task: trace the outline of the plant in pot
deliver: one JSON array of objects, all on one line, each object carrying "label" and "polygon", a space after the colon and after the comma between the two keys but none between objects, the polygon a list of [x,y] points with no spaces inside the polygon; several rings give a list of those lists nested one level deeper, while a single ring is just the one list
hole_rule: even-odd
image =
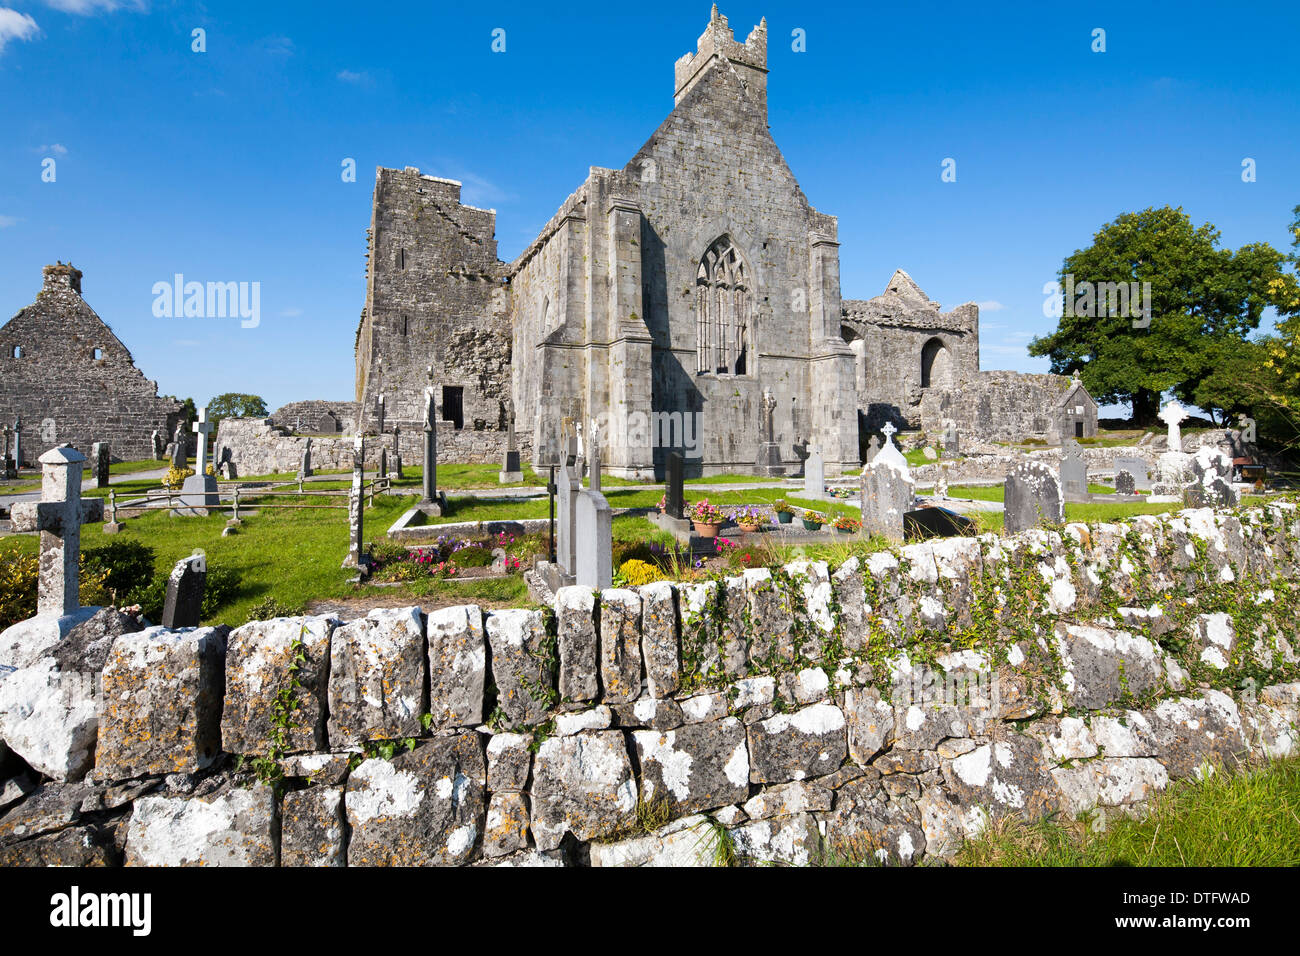
[{"label": "plant in pot", "polygon": [[690,511],[690,516],[696,533],[702,537],[708,538],[717,536],[725,516],[719,508],[710,504],[706,497],[693,505]]},{"label": "plant in pot", "polygon": [[746,506],[731,510],[731,518],[743,532],[752,533],[760,531],[766,519],[762,510],[756,506]]},{"label": "plant in pot", "polygon": [[662,496],[657,505],[658,511],[662,514],[666,512],[666,494]]},{"label": "plant in pot", "polygon": [[802,521],[803,525],[806,530],[815,531],[821,528],[823,521],[823,516],[811,510],[805,510],[802,514]]},{"label": "plant in pot", "polygon": [[861,521],[853,518],[847,515],[840,515],[833,521],[833,526],[837,532],[846,533],[857,533],[861,528]]},{"label": "plant in pot", "polygon": [[794,508],[788,504],[784,499],[778,499],[772,506],[779,524],[789,524],[793,520],[794,514]]}]

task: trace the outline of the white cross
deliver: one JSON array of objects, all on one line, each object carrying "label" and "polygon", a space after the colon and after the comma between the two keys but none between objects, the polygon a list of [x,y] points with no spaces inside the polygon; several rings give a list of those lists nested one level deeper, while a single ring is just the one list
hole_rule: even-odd
[{"label": "white cross", "polygon": [[37,614],[73,614],[79,607],[78,559],[80,548],[80,525],[90,517],[88,505],[100,505],[100,502],[81,502],[82,473],[86,458],[70,446],[64,445],[51,449],[39,458],[43,469],[41,501],[15,505],[13,509],[13,528],[17,531],[39,531],[41,551]]},{"label": "white cross", "polygon": [[887,422],[881,429],[882,435],[884,433],[886,444],[892,444],[892,435],[898,430],[891,422]]},{"label": "white cross", "polygon": [[1177,401],[1172,401],[1160,413],[1158,417],[1168,425],[1168,450],[1172,452],[1178,452],[1182,451],[1180,424],[1188,417],[1187,413]]},{"label": "white cross", "polygon": [[207,437],[214,429],[207,417],[207,407],[205,406],[199,410],[198,419],[192,426],[192,430],[199,435],[197,466],[197,474],[201,476],[206,474],[207,462]]}]

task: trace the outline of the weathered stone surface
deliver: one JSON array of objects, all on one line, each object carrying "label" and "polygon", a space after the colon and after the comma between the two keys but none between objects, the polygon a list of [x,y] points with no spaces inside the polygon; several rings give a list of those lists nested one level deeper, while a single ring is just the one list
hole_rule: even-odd
[{"label": "weathered stone surface", "polygon": [[757,783],[799,780],[831,773],[843,763],[847,753],[846,722],[842,711],[832,704],[816,704],[790,714],[780,714],[754,724],[749,728],[750,760],[750,780]]},{"label": "weathered stone surface", "polygon": [[227,641],[225,698],[222,716],[222,741],[225,751],[237,754],[266,754],[273,732],[273,706],[277,694],[295,679],[300,686],[295,695],[298,705],[285,736],[285,749],[292,751],[323,750],[329,748],[325,720],[328,686],[331,637],[339,622],[331,617],[304,617],[252,622],[232,631]]},{"label": "weathered stone surface", "polygon": [[781,863],[798,866],[805,866],[818,860],[820,855],[821,841],[818,826],[811,814],[803,813],[747,823],[732,830],[731,835],[737,855],[744,861],[751,864]]},{"label": "weathered stone surface", "polygon": [[488,771],[488,790],[494,793],[505,791],[522,791],[527,789],[533,756],[531,750],[532,739],[530,735],[502,733],[495,734],[489,739],[486,749]]},{"label": "weathered stone surface", "polygon": [[312,785],[323,786],[331,786],[340,785],[345,781],[351,759],[356,755],[352,752],[318,753],[289,755],[280,762],[285,776],[289,778],[300,778]]},{"label": "weathered stone surface", "polygon": [[257,786],[250,789],[228,787],[216,793],[194,798],[158,796],[145,796],[135,802],[126,840],[126,866],[273,866],[275,861],[272,833],[274,798],[271,787]]},{"label": "weathered stone surface", "polygon": [[580,840],[589,840],[602,834],[613,833],[629,825],[635,818],[638,791],[622,733],[618,731],[603,731],[549,739],[542,744],[535,758],[531,795],[533,836],[538,848],[544,850],[557,848],[566,832],[571,832]]},{"label": "weathered stone surface", "polygon": [[794,660],[793,622],[789,613],[785,610],[782,596],[770,570],[765,567],[745,570],[742,575],[748,607],[748,626],[745,631],[749,639],[749,658],[751,662],[763,661],[772,664]]},{"label": "weathered stone surface", "polygon": [[413,750],[401,753],[392,760],[373,759],[363,762],[348,778],[345,800],[346,814],[351,833],[347,852],[348,866],[385,865],[389,866],[458,865],[469,862],[481,840],[486,809],[486,767],[481,746],[475,733],[464,733],[423,741]]},{"label": "weathered stone surface", "polygon": [[62,829],[77,821],[83,804],[95,792],[84,783],[46,782],[37,787],[28,797],[0,816],[0,845],[10,844]]},{"label": "weathered stone surface", "polygon": [[610,708],[602,704],[583,711],[558,714],[555,719],[555,736],[567,736],[586,730],[601,730],[608,729],[613,724],[613,715]]},{"label": "weathered stone surface", "polygon": [[1055,637],[1066,671],[1064,679],[1071,701],[1075,706],[1094,710],[1144,694],[1163,685],[1165,671],[1158,651],[1147,639],[1124,632],[1090,626],[1061,624],[1056,627]]},{"label": "weathered stone surface", "polygon": [[280,865],[288,867],[340,867],[346,864],[344,836],[345,831],[343,805],[344,789],[340,786],[311,786],[306,789],[284,793],[281,815],[281,852]]},{"label": "weathered stone surface", "polygon": [[638,588],[642,601],[641,649],[649,692],[653,698],[666,698],[676,692],[680,678],[680,664],[678,644],[675,588],[669,582],[658,582]]},{"label": "weathered stone surface", "polygon": [[424,636],[423,620],[419,607],[371,610],[367,616],[334,629],[331,639],[328,696],[329,709],[328,726],[330,746],[341,749],[356,746],[368,740],[393,739],[421,734],[420,715],[426,711]]},{"label": "weathered stone surface", "polygon": [[211,765],[221,753],[221,720],[227,629],[209,627],[176,631],[156,627],[115,639],[103,672],[103,709],[100,717],[96,761],[98,772],[107,779],[128,779],[142,775],[192,772]]},{"label": "weathered stone surface", "polygon": [[587,587],[572,586],[560,588],[556,593],[557,641],[559,661],[559,693],[563,699],[579,702],[594,700],[599,694],[598,673],[598,640],[594,616],[595,592]]},{"label": "weathered stone surface", "polygon": [[121,855],[115,843],[115,827],[90,824],[85,826],[78,826],[11,843],[0,843],[0,867],[104,867],[121,865]]},{"label": "weathered stone surface", "polygon": [[1059,476],[1052,468],[1041,462],[1021,460],[1014,465],[1006,478],[1004,496],[1004,533],[1008,535],[1043,526],[1060,525],[1064,523],[1064,497]]},{"label": "weathered stone surface", "polygon": [[640,634],[641,598],[636,592],[628,589],[608,589],[601,592],[600,621],[600,649],[603,692],[602,699],[609,703],[621,703],[630,702],[640,696],[642,673]]},{"label": "weathered stone surface", "polygon": [[688,723],[693,723],[709,720],[716,720],[727,716],[729,707],[726,695],[722,693],[700,694],[681,700],[681,710],[684,721]]},{"label": "weathered stone surface", "polygon": [[478,867],[543,868],[560,868],[568,865],[567,858],[562,850],[544,851],[539,851],[535,849],[529,849],[501,858],[485,859],[471,865]]},{"label": "weathered stone surface", "polygon": [[[660,699],[644,696],[629,704],[619,704],[614,706],[615,725],[624,728],[651,728],[657,730],[666,730],[675,728],[686,722],[681,706],[672,698]],[[725,707],[721,713],[725,714]]]},{"label": "weathered stone surface", "polygon": [[668,801],[678,813],[689,813],[743,801],[749,793],[749,760],[745,726],[734,717],[714,722],[689,724],[673,730],[660,731],[650,730],[633,732],[641,774],[643,799],[649,803]]},{"label": "weathered stone surface", "polygon": [[1229,665],[1236,642],[1236,636],[1231,616],[1225,612],[1198,615],[1191,627],[1193,644],[1200,651],[1199,658],[1201,662],[1220,670],[1226,669]]},{"label": "weathered stone surface", "polygon": [[861,564],[857,556],[850,556],[831,576],[832,592],[840,610],[841,639],[846,650],[852,652],[860,651],[867,646],[869,634],[868,615],[871,610],[866,598]]},{"label": "weathered stone surface", "polygon": [[1060,804],[1060,790],[1050,774],[1039,742],[1025,735],[1009,733],[962,755],[943,762],[943,777],[948,789],[962,804],[985,806],[994,817],[1017,813],[1027,819],[1045,815]]},{"label": "weathered stone surface", "polygon": [[892,743],[894,724],[894,710],[892,704],[882,699],[879,691],[875,688],[853,688],[845,692],[844,712],[847,719],[848,751],[853,760],[861,766],[866,766],[879,753]]},{"label": "weathered stone surface", "polygon": [[435,609],[427,615],[428,664],[430,687],[430,709],[433,727],[440,729],[480,724],[483,719],[485,685],[487,669],[486,652],[487,648],[482,609],[474,605]]},{"label": "weathered stone surface", "polygon": [[893,793],[876,778],[865,777],[846,784],[836,791],[834,811],[826,817],[825,841],[830,851],[853,861],[874,858],[880,863],[909,865],[918,861],[925,850],[926,838],[921,825],[921,815],[914,799],[920,797],[919,787],[908,788],[906,796],[896,787]]},{"label": "weathered stone surface", "polygon": [[526,849],[528,845],[529,825],[529,815],[526,795],[519,792],[492,793],[487,812],[483,843],[483,854],[487,857],[501,857]]},{"label": "weathered stone surface", "polygon": [[1106,806],[1130,805],[1148,799],[1168,784],[1168,773],[1160,761],[1150,758],[1107,757],[1086,762],[1074,768],[1056,768],[1051,772],[1062,794],[1061,801],[1063,809],[1072,814],[1080,813],[1099,805]]},{"label": "weathered stone surface", "polygon": [[743,804],[744,811],[749,818],[756,820],[772,817],[812,811],[829,811],[832,807],[834,795],[832,790],[809,781],[797,781],[766,788]]},{"label": "weathered stone surface", "polygon": [[716,865],[719,843],[719,837],[705,816],[693,815],[675,820],[650,834],[610,843],[592,843],[590,850],[590,862],[592,867],[696,867]]},{"label": "weathered stone surface", "polygon": [[62,669],[53,657],[44,657],[29,666],[13,671],[0,684],[0,737],[35,770],[56,780],[74,780],[82,778],[93,764],[98,730],[98,692],[100,676],[96,671],[69,671]]},{"label": "weathered stone surface", "polygon": [[546,633],[541,611],[512,609],[490,612],[487,617],[486,628],[492,655],[492,677],[497,689],[498,703],[511,723],[515,725],[534,726],[544,721],[547,713],[546,692],[554,687],[555,675],[541,656]]},{"label": "weathered stone surface", "polygon": [[23,668],[43,658],[79,625],[91,620],[102,609],[97,607],[82,607],[75,613],[66,615],[42,614],[17,622],[0,633],[0,667]]}]

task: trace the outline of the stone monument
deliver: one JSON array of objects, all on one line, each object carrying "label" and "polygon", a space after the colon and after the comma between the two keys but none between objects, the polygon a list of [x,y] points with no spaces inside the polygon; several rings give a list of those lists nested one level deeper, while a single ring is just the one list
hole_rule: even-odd
[{"label": "stone monument", "polygon": [[180,506],[176,510],[176,514],[190,516],[205,516],[210,508],[219,508],[220,502],[216,477],[207,473],[208,461],[208,436],[214,431],[214,427],[207,417],[207,406],[199,409],[198,420],[192,425],[192,430],[199,436],[196,463],[196,474],[186,478],[182,486]]},{"label": "stone monument", "polygon": [[779,447],[775,440],[774,414],[777,402],[770,388],[765,390],[762,397],[760,443],[755,469],[755,474],[772,477],[784,476],[785,470]]},{"label": "stone monument", "polygon": [[1023,460],[1016,463],[1006,477],[1004,497],[1004,533],[1010,535],[1032,528],[1064,524],[1064,497],[1059,476],[1054,470],[1042,462]]}]

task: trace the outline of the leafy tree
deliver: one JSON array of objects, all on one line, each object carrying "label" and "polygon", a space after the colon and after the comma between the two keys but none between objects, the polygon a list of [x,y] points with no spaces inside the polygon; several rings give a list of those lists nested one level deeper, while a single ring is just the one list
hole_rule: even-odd
[{"label": "leafy tree", "polygon": [[260,396],[240,393],[224,393],[211,399],[207,407],[209,420],[216,424],[226,417],[238,418],[249,417],[260,418],[268,416],[268,410],[265,402]]},{"label": "leafy tree", "polygon": [[[1222,410],[1239,403],[1228,390],[1221,396],[1204,383],[1212,376],[1223,385],[1219,370],[1226,356],[1234,361],[1269,305],[1281,307],[1296,290],[1295,278],[1282,271],[1288,258],[1264,242],[1246,245],[1235,251],[1219,248],[1220,232],[1209,223],[1195,227],[1183,210],[1166,207],[1122,214],[1095,234],[1092,245],[1065,258],[1059,275],[1065,308],[1055,333],[1031,341],[1030,354],[1050,357],[1053,372],[1063,374],[1078,370],[1088,391],[1102,404],[1130,402],[1138,424],[1153,424],[1162,393],[1171,390],[1182,400]],[[1122,300],[1098,295],[1089,303],[1083,283],[1150,283],[1150,323],[1121,312]],[[1069,287],[1076,288],[1076,301],[1064,302]]]},{"label": "leafy tree", "polygon": [[173,401],[181,402],[182,407],[181,412],[182,420],[187,427],[197,419],[197,409],[192,398],[179,399],[177,396],[163,396]]}]

